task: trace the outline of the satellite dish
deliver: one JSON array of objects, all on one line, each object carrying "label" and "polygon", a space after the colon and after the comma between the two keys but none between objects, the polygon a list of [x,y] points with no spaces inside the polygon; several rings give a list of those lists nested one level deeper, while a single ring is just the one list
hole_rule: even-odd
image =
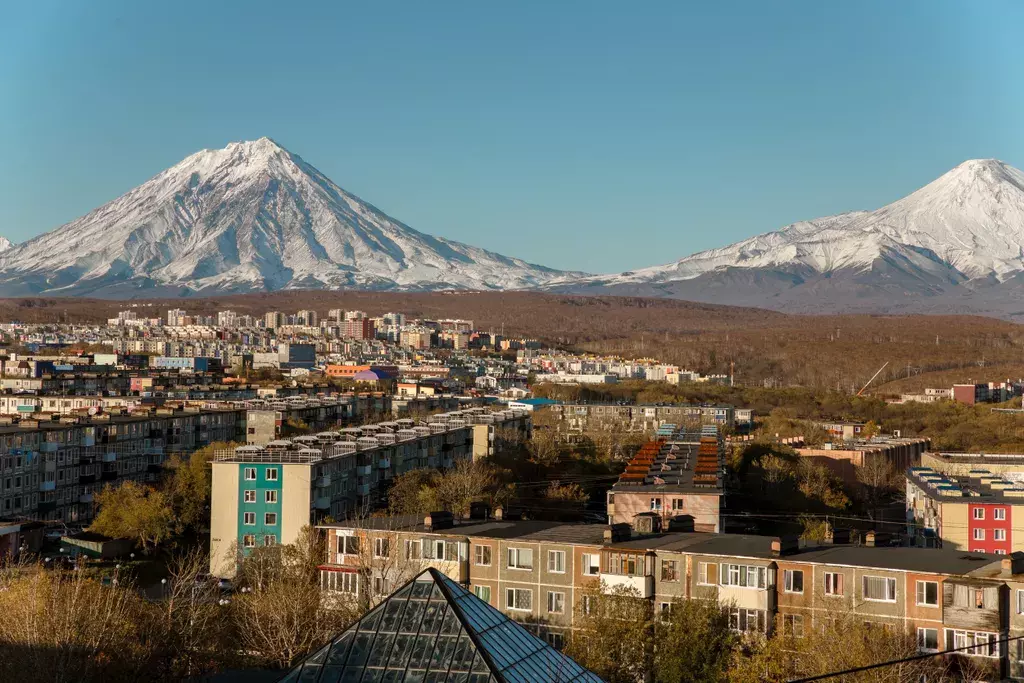
[{"label": "satellite dish", "polygon": [[97,407],[93,406],[92,406],[88,408],[88,414],[91,416],[97,415],[98,411]]}]

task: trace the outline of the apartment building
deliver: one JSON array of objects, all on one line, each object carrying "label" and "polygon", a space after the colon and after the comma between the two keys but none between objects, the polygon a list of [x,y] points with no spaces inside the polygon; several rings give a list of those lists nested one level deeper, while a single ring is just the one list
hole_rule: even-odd
[{"label": "apartment building", "polygon": [[1024,632],[1024,552],[1006,558],[938,549],[836,546],[805,548],[779,538],[690,532],[640,534],[624,525],[604,526],[482,518],[458,520],[443,512],[422,518],[392,517],[323,525],[329,549],[320,573],[325,590],[352,593],[373,602],[422,569],[434,567],[549,642],[559,645],[594,592],[626,587],[649,601],[655,614],[671,610],[673,602],[683,599],[715,600],[727,610],[734,631],[771,634],[781,631],[799,637],[840,614],[853,615],[867,623],[916,633],[921,652],[968,646],[966,654],[994,676],[1024,674],[1024,647],[1007,647],[997,642],[1009,632]]},{"label": "apartment building", "polygon": [[560,404],[552,407],[551,413],[562,421],[570,431],[578,431],[610,425],[635,431],[652,432],[666,424],[678,425],[686,423],[713,424],[738,428],[747,428],[753,424],[754,414],[751,409],[740,409],[724,404],[642,404],[638,405],[610,403],[604,404]]},{"label": "apartment building", "polygon": [[676,429],[674,425],[664,425],[658,439],[647,442],[627,465],[625,471],[607,494],[608,522],[633,525],[638,517],[646,517],[652,513],[659,529],[671,530],[676,523],[688,524],[698,531],[721,531],[720,514],[724,492],[724,442],[717,428],[710,425],[697,430]]},{"label": "apartment building", "polygon": [[0,516],[15,515],[31,519],[84,523],[92,519],[94,494],[106,486],[129,480],[152,482],[159,478],[164,461],[173,452],[190,452],[215,441],[235,439],[245,414],[236,410],[202,410],[194,408],[169,408],[137,410],[129,414],[123,412],[41,419],[0,417]]},{"label": "apartment building", "polygon": [[859,468],[870,466],[877,462],[885,463],[898,472],[920,463],[921,456],[930,448],[930,440],[926,438],[905,438],[875,437],[867,440],[848,439],[838,444],[827,443],[815,448],[802,447],[795,449],[798,455],[826,467],[850,486],[859,486],[857,472]]},{"label": "apartment building", "polygon": [[[454,467],[457,462],[473,458],[475,436],[487,437],[487,430],[474,430],[476,420],[492,419],[480,408],[431,416],[428,423],[404,419],[272,441],[261,445],[248,445],[217,453],[212,464],[211,545],[211,574],[233,577],[239,559],[257,546],[293,543],[302,527],[316,523],[329,516],[335,519],[366,516],[381,504],[394,477],[414,469]],[[527,415],[505,410],[505,419],[482,423],[486,426],[520,428]]]},{"label": "apartment building", "polygon": [[358,399],[354,396],[309,397],[296,396],[278,399],[246,401],[246,443],[251,444],[263,444],[306,431],[322,431],[349,424],[357,417]]},{"label": "apartment building", "polygon": [[909,468],[906,475],[906,497],[908,532],[916,545],[928,547],[945,547],[973,552],[1005,554],[1024,549],[1024,485],[994,473],[987,468],[975,467],[960,475],[948,475],[925,466]]}]

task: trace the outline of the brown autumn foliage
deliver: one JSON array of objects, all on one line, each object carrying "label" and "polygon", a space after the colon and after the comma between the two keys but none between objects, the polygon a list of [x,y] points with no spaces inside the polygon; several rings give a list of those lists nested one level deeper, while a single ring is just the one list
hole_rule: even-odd
[{"label": "brown autumn foliage", "polygon": [[875,381],[876,386],[910,377],[929,387],[928,377],[942,378],[940,386],[956,381],[1002,379],[1024,375],[1024,331],[1018,324],[977,316],[822,316],[788,315],[765,310],[636,297],[593,297],[523,292],[454,292],[408,293],[343,291],[291,291],[202,298],[121,301],[50,298],[0,299],[0,319],[39,323],[59,321],[92,322],[103,320],[132,305],[141,315],[162,316],[168,308],[182,307],[194,314],[208,315],[224,308],[259,316],[269,310],[329,309],[335,308],[364,310],[374,316],[393,309],[424,318],[459,317],[473,319],[479,329],[538,339],[564,347],[633,357],[652,357],[706,373],[727,373],[732,369],[740,383],[781,386],[802,385],[856,392],[886,360],[890,364]]}]

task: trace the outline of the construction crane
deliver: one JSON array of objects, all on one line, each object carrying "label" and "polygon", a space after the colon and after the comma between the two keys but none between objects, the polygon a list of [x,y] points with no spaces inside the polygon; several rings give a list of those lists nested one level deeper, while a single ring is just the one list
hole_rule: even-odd
[{"label": "construction crane", "polygon": [[855,396],[861,396],[865,390],[889,364],[889,361],[886,361],[878,370],[858,392]]}]

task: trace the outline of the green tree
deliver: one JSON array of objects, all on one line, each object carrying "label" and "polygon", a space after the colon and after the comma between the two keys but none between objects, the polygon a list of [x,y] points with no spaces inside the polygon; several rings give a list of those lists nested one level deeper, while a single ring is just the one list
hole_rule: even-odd
[{"label": "green tree", "polygon": [[114,538],[130,538],[136,540],[144,551],[170,538],[174,527],[174,515],[167,497],[163,492],[148,486],[129,480],[118,486],[108,486],[95,497],[99,510],[90,528],[94,532]]},{"label": "green tree", "polygon": [[672,603],[668,614],[662,614],[655,626],[654,678],[660,683],[715,683],[727,680],[727,672],[739,638],[730,628],[727,614],[717,602],[697,599],[678,599]]},{"label": "green tree", "polygon": [[238,444],[231,442],[216,442],[194,452],[186,460],[177,455],[173,456],[167,465],[171,472],[168,488],[178,533],[188,530],[198,531],[209,521],[212,473],[210,463],[217,451],[232,449]]},{"label": "green tree", "polygon": [[644,678],[645,673],[651,670],[654,632],[650,603],[640,597],[634,589],[618,586],[602,593],[598,583],[584,590],[576,609],[575,620],[577,627],[571,631],[565,648],[566,654],[610,683],[633,683]]}]

